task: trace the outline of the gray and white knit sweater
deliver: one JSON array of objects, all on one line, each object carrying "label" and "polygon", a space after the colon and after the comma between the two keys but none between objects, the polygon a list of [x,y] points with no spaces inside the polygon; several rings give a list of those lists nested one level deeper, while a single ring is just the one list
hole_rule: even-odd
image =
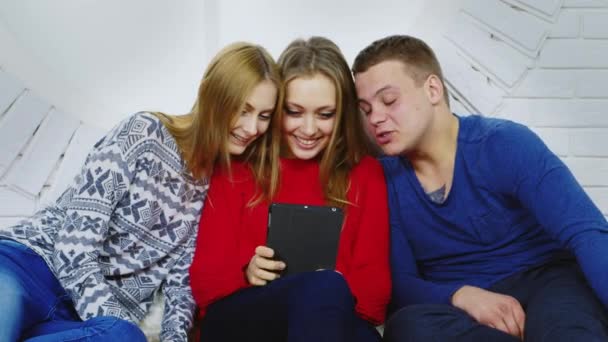
[{"label": "gray and white knit sweater", "polygon": [[153,302],[154,292],[161,287],[165,300],[165,306],[161,332],[161,341],[185,341],[192,322],[195,305],[189,283],[189,271],[194,251],[199,218],[207,191],[207,181],[196,181],[189,175],[173,137],[154,115],[147,113],[138,113],[123,121],[95,145],[76,180],[55,203],[15,226],[0,229],[0,236],[11,238],[28,246],[42,256],[72,298],[77,312],[82,319],[103,315],[116,316],[136,323],[144,317]]}]

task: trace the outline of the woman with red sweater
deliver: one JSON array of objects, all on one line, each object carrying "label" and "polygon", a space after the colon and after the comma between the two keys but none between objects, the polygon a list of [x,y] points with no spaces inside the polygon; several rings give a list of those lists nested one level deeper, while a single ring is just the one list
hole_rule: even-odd
[{"label": "woman with red sweater", "polygon": [[[383,323],[390,294],[390,281],[388,247],[389,229],[386,189],[382,167],[370,154],[370,147],[358,109],[355,89],[349,68],[338,47],[328,39],[316,37],[306,40],[297,40],[291,43],[278,59],[284,79],[285,98],[280,100],[284,111],[278,111],[272,127],[273,138],[269,162],[275,171],[262,189],[256,184],[253,171],[247,164],[232,162],[230,170],[218,167],[213,175],[200,225],[196,251],[190,273],[194,297],[201,310],[201,341],[380,341],[380,336],[373,326]],[[335,270],[324,270],[279,277],[286,264],[273,258],[274,251],[266,246],[268,206],[272,202],[340,206],[346,213],[340,240]]]}]

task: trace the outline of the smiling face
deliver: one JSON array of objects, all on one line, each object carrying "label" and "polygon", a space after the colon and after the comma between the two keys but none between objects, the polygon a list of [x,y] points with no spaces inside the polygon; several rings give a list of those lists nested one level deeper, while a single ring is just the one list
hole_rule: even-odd
[{"label": "smiling face", "polygon": [[267,131],[277,98],[277,88],[270,80],[264,80],[257,85],[252,91],[247,100],[241,113],[237,114],[237,118],[231,128],[228,144],[228,150],[231,155],[241,155],[250,144]]},{"label": "smiling face", "polygon": [[322,74],[318,73],[311,77],[297,77],[290,81],[287,86],[282,126],[283,138],[289,149],[288,157],[303,159],[312,159],[317,157],[328,145],[335,126],[336,116],[336,88],[331,79]]},{"label": "smiling face", "polygon": [[[400,61],[389,60],[376,64],[364,72],[355,74],[355,82],[359,99],[359,107],[366,116],[371,134],[386,155],[397,155],[406,154],[417,149],[431,128],[433,121],[433,104],[438,101],[437,96],[434,91],[430,91],[431,87],[428,79],[422,84],[417,84],[413,78],[407,73],[405,65]],[[436,87],[436,76],[431,77],[432,87]]]}]

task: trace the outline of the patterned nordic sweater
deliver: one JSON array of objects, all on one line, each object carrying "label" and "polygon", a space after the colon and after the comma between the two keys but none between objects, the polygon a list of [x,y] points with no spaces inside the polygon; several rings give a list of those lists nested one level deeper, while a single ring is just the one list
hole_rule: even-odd
[{"label": "patterned nordic sweater", "polygon": [[207,180],[195,181],[186,170],[173,137],[156,117],[148,113],[137,113],[122,122],[97,143],[87,158],[84,166],[74,182],[53,205],[44,209],[13,227],[0,228],[0,236],[10,238],[25,244],[42,256],[73,300],[77,312],[83,320],[100,315],[116,316],[136,323],[143,318],[152,304],[155,290],[162,288],[165,304],[161,335],[163,341],[185,341],[192,322],[195,305],[189,283],[189,270],[195,245],[199,218],[207,191]]}]

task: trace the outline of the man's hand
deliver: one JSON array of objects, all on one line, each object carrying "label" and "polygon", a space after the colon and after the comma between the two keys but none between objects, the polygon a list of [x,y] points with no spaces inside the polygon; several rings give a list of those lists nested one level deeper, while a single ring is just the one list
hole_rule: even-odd
[{"label": "man's hand", "polygon": [[274,260],[270,259],[275,255],[273,249],[265,246],[258,246],[255,250],[255,254],[251,259],[246,270],[246,278],[251,285],[260,286],[266,285],[270,281],[274,280],[280,277],[279,272],[287,267],[284,262]]},{"label": "man's hand", "polygon": [[476,287],[465,285],[455,292],[451,300],[453,305],[465,311],[478,322],[517,337],[523,340],[524,333],[525,315],[524,311],[518,300],[510,296],[499,294]]}]

